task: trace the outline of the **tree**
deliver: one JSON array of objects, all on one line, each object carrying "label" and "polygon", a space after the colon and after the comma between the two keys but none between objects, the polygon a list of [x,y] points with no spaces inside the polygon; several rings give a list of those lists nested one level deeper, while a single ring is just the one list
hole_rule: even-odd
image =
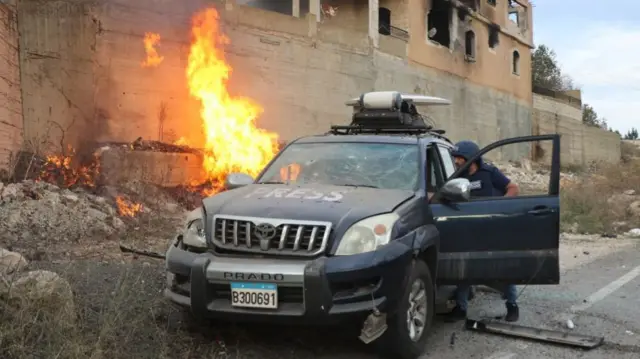
[{"label": "tree", "polygon": [[595,111],[590,105],[586,103],[582,105],[582,122],[586,125],[591,126],[598,127],[600,126],[600,122],[599,122],[597,113]]},{"label": "tree", "polygon": [[640,137],[639,136],[638,130],[634,127],[625,134],[624,139],[629,140],[636,140]]},{"label": "tree", "polygon": [[532,85],[556,91],[565,91],[579,88],[568,75],[563,75],[556,58],[556,53],[551,49],[545,45],[539,45],[532,54]]},{"label": "tree", "polygon": [[602,118],[598,120],[598,125],[601,129],[606,130],[610,127],[608,127],[608,123],[605,117]]}]

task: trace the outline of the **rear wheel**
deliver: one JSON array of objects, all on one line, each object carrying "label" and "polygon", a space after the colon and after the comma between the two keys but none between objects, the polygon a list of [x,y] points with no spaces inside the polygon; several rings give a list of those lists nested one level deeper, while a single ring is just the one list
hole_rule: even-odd
[{"label": "rear wheel", "polygon": [[381,349],[392,358],[403,359],[414,359],[419,357],[424,351],[433,320],[435,305],[434,288],[430,271],[426,263],[420,260],[414,260],[409,280],[394,315],[387,319],[388,329],[380,339],[378,344]]}]

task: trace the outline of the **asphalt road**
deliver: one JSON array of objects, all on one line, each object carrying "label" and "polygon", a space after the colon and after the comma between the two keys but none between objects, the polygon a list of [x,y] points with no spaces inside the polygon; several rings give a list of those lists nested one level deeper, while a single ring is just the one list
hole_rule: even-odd
[{"label": "asphalt road", "polygon": [[[100,336],[103,353],[111,358],[255,358],[268,359],[293,358],[372,359],[377,357],[373,349],[360,343],[353,334],[337,328],[299,328],[266,326],[213,324],[206,327],[191,327],[182,322],[178,313],[168,307],[160,295],[163,284],[161,261],[151,260],[148,264],[90,260],[61,265],[42,264],[66,276],[74,286],[78,310],[81,314],[80,341],[90,346]],[[437,317],[424,358],[453,359],[576,358],[587,359],[613,357],[621,359],[640,359],[640,240],[620,248],[616,239],[598,239],[615,243],[605,251],[584,243],[573,243],[563,254],[562,265],[567,268],[558,286],[534,286],[525,288],[520,297],[521,317],[519,324],[538,328],[559,329],[587,335],[604,336],[606,341],[603,346],[589,351],[464,330],[462,323],[448,324]],[[496,316],[504,313],[504,303],[496,293],[479,293],[470,306],[470,316]],[[570,315],[576,327],[572,330],[566,329],[566,317]],[[108,336],[104,324],[108,323]]]},{"label": "asphalt road", "polygon": [[[587,351],[567,347],[463,330],[461,324],[439,323],[431,338],[425,358],[440,358],[444,359],[465,358],[507,359],[524,358],[580,358],[584,359],[614,357],[640,359],[640,264],[640,244],[635,244],[585,264],[570,269],[562,276],[560,286],[534,286],[525,288],[520,297],[521,318],[518,324],[538,328],[567,331],[572,333],[605,337],[605,344],[598,348]],[[503,302],[498,295],[487,293],[477,298],[470,307],[469,317],[502,315],[505,311]],[[567,319],[571,319],[575,329],[567,329]],[[451,337],[455,332],[455,342],[451,346]]]}]

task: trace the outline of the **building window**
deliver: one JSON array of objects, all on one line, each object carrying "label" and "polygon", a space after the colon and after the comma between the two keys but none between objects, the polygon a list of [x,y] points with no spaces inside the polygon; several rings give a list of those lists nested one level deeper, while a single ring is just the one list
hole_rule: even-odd
[{"label": "building window", "polygon": [[471,30],[469,30],[465,32],[465,60],[470,61],[474,61],[476,52],[475,50],[476,44],[475,33]]},{"label": "building window", "polygon": [[499,42],[499,25],[495,24],[490,24],[488,27],[488,44],[489,48],[494,49],[498,46]]},{"label": "building window", "polygon": [[522,5],[515,0],[509,0],[508,9],[508,19],[518,27],[524,30],[526,19],[526,14],[527,8]]},{"label": "building window", "polygon": [[305,17],[310,11],[309,9],[310,5],[309,0],[300,0],[299,7],[295,9],[292,1],[275,1],[253,0],[238,0],[235,2],[239,5],[242,5],[257,8],[264,10],[277,12],[283,14],[292,16]]},{"label": "building window", "polygon": [[391,13],[390,9],[383,7],[379,7],[379,33],[383,35],[391,35]]},{"label": "building window", "polygon": [[516,50],[514,50],[512,56],[512,70],[513,74],[518,75],[520,74],[519,68],[520,64],[519,63],[520,59],[520,55],[518,51]]},{"label": "building window", "polygon": [[431,0],[431,7],[427,15],[427,39],[440,44],[446,47],[450,47],[450,43],[451,39],[450,32],[452,13],[451,3],[447,0]]},{"label": "building window", "polygon": [[487,0],[487,3],[492,6],[496,6],[496,0]]}]

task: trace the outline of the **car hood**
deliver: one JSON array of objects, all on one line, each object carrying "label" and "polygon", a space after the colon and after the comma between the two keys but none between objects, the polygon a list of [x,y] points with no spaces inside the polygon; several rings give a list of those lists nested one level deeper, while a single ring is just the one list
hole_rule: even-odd
[{"label": "car hood", "polygon": [[399,205],[415,195],[413,191],[362,187],[331,186],[323,185],[305,185],[253,184],[247,186],[223,192],[205,199],[203,203],[208,217],[218,214],[239,216],[277,218],[282,219],[324,221],[331,222],[336,230],[340,233],[340,227],[349,226],[354,222],[373,215],[390,212]]}]

